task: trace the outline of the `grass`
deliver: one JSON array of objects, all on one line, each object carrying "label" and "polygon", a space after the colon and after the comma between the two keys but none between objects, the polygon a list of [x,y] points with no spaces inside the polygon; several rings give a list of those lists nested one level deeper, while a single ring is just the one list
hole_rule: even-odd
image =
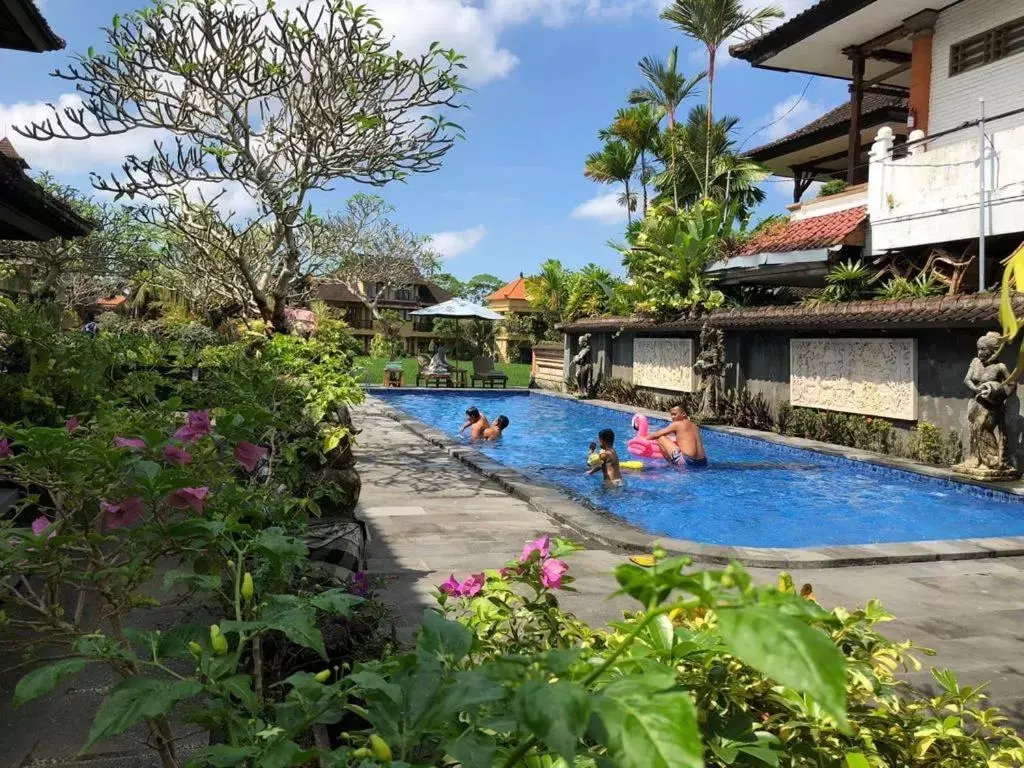
[{"label": "grass", "polygon": [[[527,364],[513,363],[496,363],[496,369],[508,375],[507,387],[529,387],[531,366]],[[383,358],[357,357],[355,361],[356,368],[363,368],[366,373],[366,382],[373,385],[383,384],[383,378],[384,368],[388,361]],[[404,369],[406,386],[415,386],[417,364],[415,358],[402,358],[400,361]],[[472,362],[466,361],[459,361],[458,366],[472,372],[473,368]]]}]

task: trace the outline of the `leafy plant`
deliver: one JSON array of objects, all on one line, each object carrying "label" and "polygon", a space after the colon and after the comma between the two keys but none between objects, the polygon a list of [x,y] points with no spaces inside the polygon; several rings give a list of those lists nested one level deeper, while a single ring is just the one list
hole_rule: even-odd
[{"label": "leafy plant", "polygon": [[863,298],[867,296],[874,277],[862,261],[855,261],[851,259],[833,266],[825,277],[826,287],[805,302],[811,305],[818,303],[835,303]]},{"label": "leafy plant", "polygon": [[838,194],[846,190],[847,184],[845,180],[841,179],[830,179],[822,184],[817,195],[819,199]]},{"label": "leafy plant", "polygon": [[932,272],[931,274],[920,274],[913,280],[900,276],[893,276],[875,292],[878,297],[884,299],[898,299],[921,298],[940,295],[946,292],[946,288]]}]

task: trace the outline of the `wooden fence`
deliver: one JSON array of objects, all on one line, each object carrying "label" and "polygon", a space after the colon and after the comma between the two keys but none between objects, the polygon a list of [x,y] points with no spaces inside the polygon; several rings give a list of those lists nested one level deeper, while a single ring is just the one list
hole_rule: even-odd
[{"label": "wooden fence", "polygon": [[565,387],[564,346],[559,343],[543,343],[532,347],[532,379],[535,386],[544,389],[563,391]]}]

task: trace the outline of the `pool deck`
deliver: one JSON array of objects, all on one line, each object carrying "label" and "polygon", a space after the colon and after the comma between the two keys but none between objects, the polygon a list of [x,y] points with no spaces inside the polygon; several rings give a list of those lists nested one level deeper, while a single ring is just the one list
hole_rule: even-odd
[{"label": "pool deck", "polygon": [[[569,559],[577,593],[566,593],[562,604],[582,618],[599,626],[618,617],[631,601],[607,598],[616,589],[611,570],[628,556],[625,548],[577,533],[444,452],[397,421],[373,398],[355,411],[356,425],[363,430],[356,448],[364,487],[359,512],[371,528],[370,571],[395,577],[385,593],[406,635],[413,629],[423,608],[433,603],[431,593],[452,571],[461,576],[500,565],[521,550],[523,543],[544,533],[572,537],[586,548]],[[1024,726],[1024,642],[1020,628],[1024,619],[1024,556],[995,559],[954,560],[838,568],[791,567],[796,583],[810,582],[823,605],[856,607],[877,596],[898,619],[883,630],[894,639],[908,638],[939,653],[931,663],[956,670],[965,684],[990,683],[990,695],[1018,728]],[[751,568],[754,577],[768,584],[776,579],[778,570]],[[912,683],[926,687],[931,679],[927,672],[908,676]]]}]

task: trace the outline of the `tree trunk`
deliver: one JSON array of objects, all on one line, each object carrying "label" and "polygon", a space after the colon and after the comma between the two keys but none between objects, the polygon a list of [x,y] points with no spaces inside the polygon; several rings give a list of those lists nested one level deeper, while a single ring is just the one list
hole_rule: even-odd
[{"label": "tree trunk", "polygon": [[647,169],[646,164],[646,154],[643,150],[640,155],[641,169],[641,179],[643,195],[643,207],[642,209],[644,218],[646,218],[648,211]]},{"label": "tree trunk", "polygon": [[675,125],[675,110],[674,108],[668,112],[669,126],[669,137],[670,157],[672,181],[674,208],[677,213],[679,209],[678,184],[676,168],[675,147],[673,137]]},{"label": "tree trunk", "polygon": [[716,55],[717,51],[717,47],[709,47],[708,51],[709,55],[708,83],[707,114],[706,137],[705,135],[706,153],[705,174],[703,195],[707,197],[709,193],[710,163],[711,148],[710,144],[713,119],[713,100],[715,69]]},{"label": "tree trunk", "polygon": [[632,210],[630,192],[630,185],[628,179],[625,182],[625,192],[626,200],[627,216],[628,224],[632,224]]}]

